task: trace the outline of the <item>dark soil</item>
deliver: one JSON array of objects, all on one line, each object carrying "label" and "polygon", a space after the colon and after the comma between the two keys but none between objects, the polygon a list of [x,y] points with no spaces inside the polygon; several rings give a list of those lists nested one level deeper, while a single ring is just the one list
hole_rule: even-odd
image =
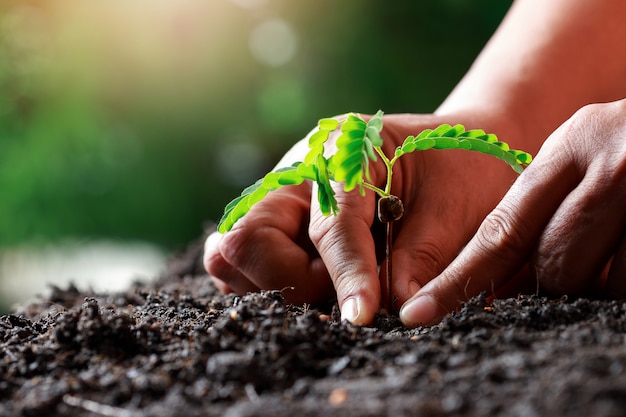
[{"label": "dark soil", "polygon": [[404,329],[397,319],[380,315],[372,327],[357,327],[339,321],[337,307],[289,306],[278,291],[250,294],[242,297],[218,295],[199,265],[199,244],[171,263],[168,272],[154,284],[135,285],[125,293],[105,294],[82,293],[73,288],[54,288],[50,297],[17,309],[12,315],[0,317],[0,416],[185,416],[395,416],[626,416],[626,302],[579,299],[550,299],[533,296],[496,300],[487,305],[485,297],[477,297],[433,328]]}]

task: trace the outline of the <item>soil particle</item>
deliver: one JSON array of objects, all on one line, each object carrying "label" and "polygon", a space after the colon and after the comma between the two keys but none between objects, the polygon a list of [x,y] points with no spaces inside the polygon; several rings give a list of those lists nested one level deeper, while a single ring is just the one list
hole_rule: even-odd
[{"label": "soil particle", "polygon": [[622,416],[626,411],[626,302],[525,296],[488,302],[485,296],[476,297],[432,328],[405,329],[396,317],[379,314],[371,327],[358,327],[340,321],[337,306],[299,306],[287,304],[278,290],[238,296],[218,294],[199,265],[200,250],[195,246],[172,262],[163,277],[154,284],[136,284],[123,293],[81,293],[75,288],[53,288],[51,295],[0,318],[0,416],[185,416],[437,416]]}]

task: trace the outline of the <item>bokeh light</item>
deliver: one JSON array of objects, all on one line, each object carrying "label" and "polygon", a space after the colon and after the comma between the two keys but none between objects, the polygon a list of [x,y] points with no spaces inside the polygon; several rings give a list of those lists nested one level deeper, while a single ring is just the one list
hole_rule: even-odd
[{"label": "bokeh light", "polygon": [[287,63],[293,58],[297,50],[297,36],[293,28],[284,20],[275,18],[266,20],[256,25],[251,32],[249,40],[250,48],[254,57],[261,63],[273,67],[278,67]]},{"label": "bokeh light", "polygon": [[[319,118],[350,111],[431,112],[465,72],[510,5],[510,0],[444,0],[379,2],[374,0],[316,1],[268,0],[137,0],[129,1],[1,0],[0,5],[0,252],[10,252],[34,245],[54,245],[67,239],[147,242],[166,252],[182,247],[220,217],[224,204],[273,166],[288,148],[311,129]],[[4,270],[0,280],[16,278]]]}]

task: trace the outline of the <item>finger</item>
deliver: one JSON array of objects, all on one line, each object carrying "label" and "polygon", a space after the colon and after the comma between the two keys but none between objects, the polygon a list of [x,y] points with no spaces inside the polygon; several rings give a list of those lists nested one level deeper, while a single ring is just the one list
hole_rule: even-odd
[{"label": "finger", "polygon": [[585,128],[591,125],[593,137],[600,138],[595,141],[580,141],[581,156],[586,159],[585,163],[588,167],[581,183],[564,201],[546,228],[537,250],[536,259],[538,276],[544,288],[555,293],[581,293],[584,289],[588,291],[592,284],[602,283],[607,274],[607,264],[623,240],[626,227],[626,215],[624,211],[626,204],[626,144],[619,135],[610,152],[600,153],[594,144],[598,142],[609,144],[615,136],[614,132],[624,131],[623,118],[613,112],[620,107],[609,104],[589,107],[582,113],[591,112],[597,108],[607,112],[611,117],[600,124],[586,124]]},{"label": "finger", "polygon": [[623,230],[622,236],[622,240],[611,262],[606,284],[606,291],[609,297],[620,299],[626,299],[626,229]]},{"label": "finger", "polygon": [[328,274],[318,255],[308,251],[307,245],[301,243],[302,225],[308,219],[309,203],[304,201],[308,196],[308,192],[298,192],[295,186],[287,192],[275,191],[262,202],[258,204],[229,231],[220,238],[218,250],[219,255],[207,255],[208,269],[239,293],[251,288],[274,289],[294,288],[283,293],[290,303],[317,302],[325,300],[334,294]]},{"label": "finger", "polygon": [[[239,272],[250,282],[264,289],[283,289],[288,288],[291,290],[284,294],[287,301],[296,304],[301,304],[305,302],[313,303],[325,300],[333,294],[331,281],[322,261],[318,258],[312,256],[296,244],[280,230],[273,227],[260,227],[253,230],[247,229],[240,234],[230,233],[224,236],[230,246],[221,252],[228,262],[237,266]],[[241,282],[235,273],[229,277],[228,285],[235,286],[235,281]]]},{"label": "finger", "polygon": [[374,193],[368,190],[364,199],[358,192],[345,193],[339,189],[336,196],[340,211],[337,216],[322,216],[316,200],[312,201],[312,210],[309,234],[327,268],[333,283],[343,318],[355,324],[366,324],[372,321],[380,305],[380,287],[374,241],[370,231],[374,215]]},{"label": "finger", "polygon": [[[436,166],[432,169],[425,170],[419,177],[420,184],[413,185],[413,191],[417,186],[418,192],[406,204],[407,217],[402,224],[402,228],[394,244],[394,292],[400,305],[440,273],[458,254],[470,239],[487,213],[491,211],[502,197],[510,183],[515,179],[515,174],[505,165],[484,155],[468,153],[464,151],[449,151],[444,153],[435,152],[418,164],[425,167],[429,162]],[[463,164],[459,164],[459,160],[463,160]]]},{"label": "finger", "polygon": [[[397,304],[402,305],[414,294],[442,271],[454,258],[469,239],[476,227],[468,227],[466,231],[459,224],[460,210],[466,205],[454,200],[445,201],[444,194],[435,190],[430,190],[426,184],[419,191],[419,198],[413,202],[413,208],[410,201],[406,206],[405,218],[402,222],[393,245],[392,259],[393,271],[392,288]],[[465,222],[471,222],[467,219],[461,219]],[[384,273],[383,267],[380,273]]]},{"label": "finger", "polygon": [[567,196],[550,221],[543,232],[534,258],[535,270],[542,288],[554,294],[582,294],[584,290],[588,290],[601,276],[604,268],[622,240],[626,219],[624,212],[626,205],[626,188],[615,182],[602,178],[601,173],[590,170],[577,188]]},{"label": "finger", "polygon": [[[408,216],[402,225],[402,230],[394,244],[394,290],[399,303],[403,303],[442,271],[454,258],[469,240],[486,214],[493,209],[504,193],[505,189],[514,178],[510,169],[502,164],[483,155],[468,153],[464,151],[449,151],[445,153],[435,152],[420,161],[419,166],[425,167],[419,177],[420,185],[409,184],[413,190],[418,189],[418,193],[407,205]],[[427,169],[429,163],[434,165],[434,169]],[[463,160],[463,164],[459,164],[459,160]],[[472,175],[465,174],[472,171]]]},{"label": "finger", "polygon": [[225,294],[236,293],[236,291],[234,290],[223,281],[220,279],[215,277],[211,277],[211,279],[214,285],[218,290],[221,294]]},{"label": "finger", "polygon": [[[497,290],[507,278],[515,274],[529,257],[543,229],[567,194],[574,188],[579,178],[578,170],[564,155],[553,151],[550,146],[545,146],[534,161],[518,179],[495,209],[487,216],[472,239],[455,260],[438,276],[426,285],[401,308],[400,316],[405,325],[412,326],[434,324],[450,311],[457,308],[460,302],[483,291]],[[543,158],[544,154],[551,157]]]},{"label": "finger", "polygon": [[225,260],[220,251],[220,247],[223,235],[218,232],[214,232],[206,239],[203,261],[206,270],[211,277],[218,290],[223,293],[229,293],[234,292],[240,294],[244,294],[248,292],[258,291],[260,289],[251,283],[244,275]]}]

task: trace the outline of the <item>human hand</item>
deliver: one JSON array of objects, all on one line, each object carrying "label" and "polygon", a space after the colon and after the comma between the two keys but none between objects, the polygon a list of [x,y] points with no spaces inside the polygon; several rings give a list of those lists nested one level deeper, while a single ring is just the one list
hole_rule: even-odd
[{"label": "human hand", "polygon": [[[296,187],[288,187],[271,193],[225,235],[212,234],[206,242],[205,266],[221,290],[241,293],[266,288],[285,288],[285,298],[294,303],[319,301],[332,295],[334,286],[344,318],[356,323],[368,323],[379,308],[381,295],[375,251],[376,244],[385,241],[372,234],[371,227],[374,222],[375,200],[373,193],[367,194],[365,201],[355,193],[345,193],[338,188],[336,196],[341,210],[337,217],[324,217],[319,211],[316,198],[311,205],[311,185],[303,185]],[[399,231],[393,246],[394,266],[393,292],[399,305],[444,268],[454,257],[476,229],[480,221],[502,196],[515,175],[503,164],[488,157],[462,151],[428,151],[405,157],[394,174],[394,193],[404,201],[407,213],[395,229]],[[452,116],[385,115],[385,152],[390,155],[406,136],[448,121],[472,124],[472,118],[468,114]],[[302,141],[287,154],[279,166],[287,165],[302,158],[307,151],[306,141]],[[373,164],[371,173],[374,183],[383,183],[385,174],[380,166]]]},{"label": "human hand", "polygon": [[532,163],[519,178],[499,204],[485,219],[472,239],[454,261],[439,275],[422,288],[401,308],[400,315],[403,322],[409,326],[434,324],[450,311],[458,306],[460,301],[484,291],[495,291],[509,284],[514,274],[529,260],[541,288],[553,294],[599,294],[622,298],[626,297],[626,99],[605,104],[588,105],[580,110],[550,136]]}]

